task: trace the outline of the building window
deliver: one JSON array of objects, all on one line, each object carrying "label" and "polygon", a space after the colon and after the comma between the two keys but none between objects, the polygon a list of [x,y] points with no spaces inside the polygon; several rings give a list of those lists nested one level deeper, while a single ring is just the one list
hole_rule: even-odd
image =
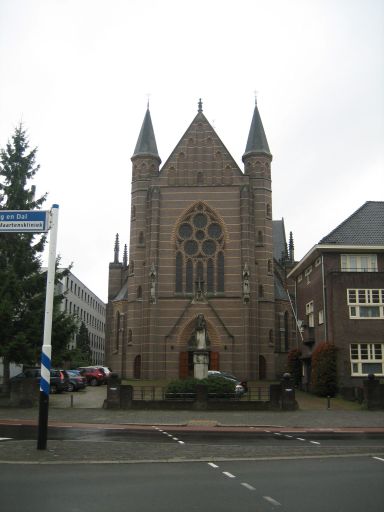
[{"label": "building window", "polygon": [[365,376],[369,374],[374,374],[378,376],[384,376],[384,361],[383,357],[384,353],[384,343],[356,343],[350,345],[351,375],[354,376]]},{"label": "building window", "polygon": [[261,231],[258,231],[257,238],[257,245],[263,245],[263,231],[259,230]]},{"label": "building window", "polygon": [[272,260],[268,260],[267,269],[268,274],[272,274],[273,269]]},{"label": "building window", "polygon": [[[203,203],[199,202],[187,211],[176,228],[176,280],[175,292],[193,293],[195,282],[199,282],[202,289],[213,293],[217,291],[224,291],[224,257],[223,252],[225,241],[225,234],[222,224],[215,214]],[[185,274],[185,285],[181,280]]]},{"label": "building window", "polygon": [[183,259],[182,255],[179,251],[176,256],[176,292],[178,293],[182,292],[182,275]]},{"label": "building window", "polygon": [[310,302],[306,304],[306,308],[307,324],[309,328],[313,328],[314,326],[314,305],[313,301],[310,301]]},{"label": "building window", "polygon": [[377,255],[375,254],[370,254],[366,255],[358,254],[341,254],[341,271],[346,272],[378,272]]},{"label": "building window", "polygon": [[259,285],[258,290],[258,292],[259,298],[263,298],[264,296],[264,289],[263,285]]},{"label": "building window", "polygon": [[140,286],[138,286],[137,291],[137,299],[142,299],[142,287]]},{"label": "building window", "polygon": [[272,205],[268,204],[266,206],[266,214],[267,218],[271,218],[272,216],[271,210],[271,206]]},{"label": "building window", "polygon": [[138,241],[139,245],[143,245],[144,243],[144,235],[142,231],[139,233],[139,237]]},{"label": "building window", "polygon": [[384,319],[384,289],[347,289],[347,299],[349,310],[349,317],[352,319]]},{"label": "building window", "polygon": [[318,312],[318,324],[320,325],[324,323],[324,311],[323,309]]},{"label": "building window", "polygon": [[288,352],[289,348],[289,315],[287,311],[284,314],[284,348],[285,352]]}]

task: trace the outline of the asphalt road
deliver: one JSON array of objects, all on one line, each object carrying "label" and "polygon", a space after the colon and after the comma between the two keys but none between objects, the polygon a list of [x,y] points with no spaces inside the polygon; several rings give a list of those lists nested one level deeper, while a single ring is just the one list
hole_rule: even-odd
[{"label": "asphalt road", "polygon": [[384,432],[357,433],[333,431],[325,432],[316,432],[295,430],[289,431],[257,430],[251,427],[228,431],[221,429],[208,431],[179,426],[146,426],[120,425],[116,426],[98,425],[72,425],[50,426],[48,430],[48,449],[44,452],[36,451],[37,425],[2,423],[0,427],[0,461],[31,462],[67,462],[115,462],[180,460],[219,460],[300,457],[321,457],[355,455],[374,455],[380,457],[384,456]]},{"label": "asphalt road", "polygon": [[70,464],[28,466],[16,464],[0,465],[1,510],[5,512],[19,512],[24,509],[33,512],[122,512],[190,512],[194,511],[233,512],[308,512],[360,512],[364,510],[371,512],[382,512],[384,499],[384,459],[369,457],[349,457],[347,458],[283,460],[163,463],[74,465]]}]

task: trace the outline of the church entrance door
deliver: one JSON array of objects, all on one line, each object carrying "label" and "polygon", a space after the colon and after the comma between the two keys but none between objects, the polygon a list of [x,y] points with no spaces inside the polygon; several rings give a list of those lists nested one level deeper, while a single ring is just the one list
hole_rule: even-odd
[{"label": "church entrance door", "polygon": [[[193,355],[193,351],[186,351],[180,352],[179,359],[179,378],[184,379],[194,376]],[[219,352],[209,351],[209,370],[219,370]]]}]

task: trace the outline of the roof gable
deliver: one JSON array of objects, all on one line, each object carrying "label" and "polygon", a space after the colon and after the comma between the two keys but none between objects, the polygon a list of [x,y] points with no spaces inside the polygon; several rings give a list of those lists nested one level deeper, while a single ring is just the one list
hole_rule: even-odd
[{"label": "roof gable", "polygon": [[160,172],[165,177],[173,173],[177,176],[186,175],[190,173],[202,173],[206,176],[217,176],[221,173],[232,176],[243,176],[242,172],[202,112],[198,113],[163,166]]},{"label": "roof gable", "polygon": [[368,201],[320,241],[319,244],[334,244],[354,246],[365,246],[384,245],[384,201]]}]

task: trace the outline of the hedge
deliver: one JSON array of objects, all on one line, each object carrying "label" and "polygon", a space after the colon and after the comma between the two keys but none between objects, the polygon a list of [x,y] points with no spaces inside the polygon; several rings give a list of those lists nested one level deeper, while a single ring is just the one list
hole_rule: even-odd
[{"label": "hedge", "polygon": [[314,350],[312,354],[311,386],[311,391],[320,396],[335,396],[337,389],[337,349],[335,345],[327,342],[321,342]]}]

